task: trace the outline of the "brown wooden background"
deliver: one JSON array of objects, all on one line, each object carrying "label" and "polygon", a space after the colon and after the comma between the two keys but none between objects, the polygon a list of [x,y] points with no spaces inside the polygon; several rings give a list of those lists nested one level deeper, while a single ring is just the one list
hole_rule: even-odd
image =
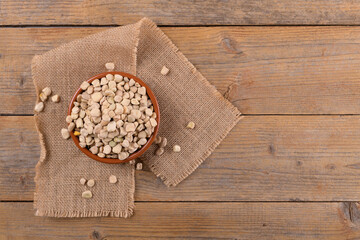
[{"label": "brown wooden background", "polygon": [[[173,1],[157,0],[134,1],[68,0],[63,1],[17,0],[0,0],[0,239],[215,239],[360,239],[360,214],[358,202],[360,197],[360,0],[301,0],[295,1],[277,0],[259,1],[237,0],[220,1],[212,0]],[[98,218],[84,219],[56,219],[35,217],[32,206],[34,186],[34,167],[39,157],[39,144],[32,115],[35,98],[30,69],[30,61],[34,54],[40,54],[64,43],[104,29],[137,21],[144,16],[152,18],[188,58],[219,91],[224,94],[244,113],[245,117],[198,170],[176,188],[168,188],[149,171],[136,171],[136,213],[131,219]]]}]

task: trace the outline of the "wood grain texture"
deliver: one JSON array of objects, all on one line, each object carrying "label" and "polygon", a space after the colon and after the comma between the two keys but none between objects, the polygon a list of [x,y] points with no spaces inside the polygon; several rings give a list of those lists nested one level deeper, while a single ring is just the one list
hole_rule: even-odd
[{"label": "wood grain texture", "polygon": [[[248,27],[180,28],[164,27],[165,32],[188,58],[221,93],[226,95],[235,106],[244,114],[360,114],[360,70],[360,27]],[[0,32],[0,91],[7,94],[0,94],[0,113],[13,114],[29,114],[33,113],[35,94],[31,78],[30,62],[34,54],[40,54],[64,43],[102,30],[105,28],[2,28]]]},{"label": "wood grain texture", "polygon": [[[360,116],[248,116],[243,119],[230,133],[214,152],[198,169],[179,185],[173,188],[168,188],[149,171],[136,171],[135,201],[359,201],[360,191],[359,185],[360,179],[360,140],[359,136],[360,128]],[[34,168],[39,156],[39,147],[33,117],[0,117],[0,149],[2,153],[0,157],[0,200],[32,200],[34,188]]]},{"label": "wood grain texture", "polygon": [[36,0],[31,1],[19,0],[2,0],[0,11],[0,25],[100,25],[119,25],[131,23],[145,16],[149,17],[162,25],[290,25],[317,24],[322,25],[351,24],[360,24],[360,6],[358,0],[301,0],[297,1],[275,0],[262,0],[256,1],[236,0],[222,1],[212,0],[206,1],[176,0],[172,1],[164,0],[149,0],[135,1],[131,0],[119,1],[89,0],[85,1],[79,0],[71,1],[67,0],[61,1],[50,0],[46,1]]},{"label": "wood grain texture", "polygon": [[358,239],[360,235],[358,217],[349,217],[359,213],[357,203],[209,203],[143,203],[136,203],[136,214],[129,219],[104,218],[70,219],[62,219],[35,217],[32,203],[0,203],[0,239],[10,239],[14,240],[21,239],[105,239],[109,240],[114,239],[268,239],[324,239],[329,240]]}]

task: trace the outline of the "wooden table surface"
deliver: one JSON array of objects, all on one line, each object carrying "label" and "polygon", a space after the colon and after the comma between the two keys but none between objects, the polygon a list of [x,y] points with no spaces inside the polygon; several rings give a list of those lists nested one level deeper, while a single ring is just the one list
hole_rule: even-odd
[{"label": "wooden table surface", "polygon": [[[67,0],[63,1],[19,0],[0,0],[0,239],[209,239],[360,239],[360,152],[360,0],[302,0],[296,1],[276,0],[180,1],[151,0],[135,1]],[[34,168],[39,158],[39,145],[33,117],[35,93],[31,78],[30,61],[35,54],[40,54],[69,41],[112,27],[135,22],[144,16],[152,18],[208,80],[237,107],[245,116],[213,153],[192,175],[175,188],[168,188],[148,170],[136,172],[136,214],[129,219],[105,218],[59,219],[35,217],[33,208]]]}]

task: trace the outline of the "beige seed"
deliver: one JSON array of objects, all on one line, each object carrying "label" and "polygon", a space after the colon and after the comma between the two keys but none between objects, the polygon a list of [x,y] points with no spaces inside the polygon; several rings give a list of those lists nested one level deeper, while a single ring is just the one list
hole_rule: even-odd
[{"label": "beige seed", "polygon": [[92,94],[94,91],[94,87],[93,86],[89,86],[86,91],[88,94]]},{"label": "beige seed", "polygon": [[123,106],[128,106],[130,104],[130,100],[128,99],[123,99],[121,103]]},{"label": "beige seed", "polygon": [[141,87],[139,88],[138,89],[138,93],[142,95],[146,95],[146,88],[145,87]]},{"label": "beige seed", "polygon": [[132,86],[131,88],[130,86],[130,91],[132,92],[129,92],[133,94],[133,98],[135,95],[136,92],[137,94],[137,90],[138,88],[134,86]]},{"label": "beige seed", "polygon": [[72,113],[71,116],[72,119],[74,120],[78,119],[79,115],[74,113]]},{"label": "beige seed", "polygon": [[114,63],[110,62],[105,64],[105,68],[110,71],[114,70],[115,66]]},{"label": "beige seed", "polygon": [[117,177],[113,175],[112,174],[109,178],[109,182],[113,184],[115,184],[117,181]]},{"label": "beige seed", "polygon": [[103,153],[108,154],[110,153],[112,149],[111,148],[109,145],[105,145],[107,146],[104,146]]},{"label": "beige seed", "polygon": [[89,149],[92,154],[97,154],[98,152],[98,147],[97,146],[93,146]]},{"label": "beige seed", "polygon": [[153,113],[153,111],[151,109],[147,108],[145,109],[145,113],[147,116],[151,116]]},{"label": "beige seed", "polygon": [[96,79],[92,81],[92,84],[95,88],[100,86],[100,80],[98,79]]},{"label": "beige seed", "polygon": [[139,101],[134,98],[131,99],[131,104],[135,105],[139,105]]},{"label": "beige seed", "polygon": [[134,124],[132,123],[128,123],[127,125],[126,123],[125,129],[127,132],[131,132],[135,131],[136,128]]},{"label": "beige seed", "polygon": [[105,156],[105,154],[103,153],[98,153],[97,155],[102,158],[106,157]]},{"label": "beige seed", "polygon": [[141,146],[146,144],[147,140],[146,138],[141,138],[138,142],[139,146],[140,144]]},{"label": "beige seed", "polygon": [[124,89],[128,91],[130,88],[128,83],[125,83],[124,88]]},{"label": "beige seed", "polygon": [[71,123],[73,120],[69,114],[66,118],[66,122],[69,123]]},{"label": "beige seed", "polygon": [[122,146],[126,148],[129,147],[129,141],[128,140],[125,140],[122,142]]},{"label": "beige seed", "polygon": [[40,102],[36,104],[34,110],[34,111],[39,113],[39,112],[43,111],[44,107],[44,103],[42,102]]},{"label": "beige seed", "polygon": [[115,141],[110,141],[109,144],[109,146],[113,148],[113,146],[114,148],[116,144]]},{"label": "beige seed", "polygon": [[94,179],[91,179],[87,181],[87,186],[92,187],[96,184],[95,183]]},{"label": "beige seed", "polygon": [[53,102],[57,103],[60,102],[60,96],[58,95],[54,95],[54,97],[53,95],[51,99],[52,101]]},{"label": "beige seed", "polygon": [[142,163],[137,163],[136,166],[136,170],[142,170],[143,166]]},{"label": "beige seed", "polygon": [[161,148],[161,147],[157,149],[155,153],[157,156],[161,156],[164,152],[164,148]]},{"label": "beige seed", "polygon": [[161,71],[162,76],[163,75],[167,75],[169,73],[169,69],[165,66],[164,65]]},{"label": "beige seed", "polygon": [[123,147],[119,144],[118,144],[114,147],[113,147],[112,151],[115,153],[119,154],[121,152],[122,148]]},{"label": "beige seed", "polygon": [[104,78],[101,78],[100,83],[100,85],[106,85],[108,83],[108,79],[106,77],[102,77]]},{"label": "beige seed", "polygon": [[46,96],[50,96],[52,92],[50,88],[49,87],[45,87],[42,91]]},{"label": "beige seed", "polygon": [[173,151],[176,152],[180,152],[181,151],[181,147],[178,145],[174,145],[173,147]]},{"label": "beige seed", "polygon": [[82,195],[83,198],[88,199],[92,198],[92,192],[88,190],[87,190],[83,192]]},{"label": "beige seed", "polygon": [[70,124],[69,122],[68,128],[68,132],[72,132],[73,131],[75,127],[75,123],[71,122]]},{"label": "beige seed", "polygon": [[76,123],[76,127],[78,128],[82,128],[83,126],[83,120],[80,118],[78,118],[75,123]]},{"label": "beige seed", "polygon": [[123,78],[121,75],[117,74],[115,74],[114,77],[115,82],[119,83],[120,82],[124,79]]},{"label": "beige seed", "polygon": [[149,120],[152,127],[156,127],[157,126],[157,122],[154,118],[150,118],[150,120]]},{"label": "beige seed", "polygon": [[121,152],[118,156],[119,160],[125,160],[129,155],[129,153],[125,152]]},{"label": "beige seed", "polygon": [[163,137],[162,136],[160,144],[158,145],[163,148],[166,147],[167,143],[167,138]]},{"label": "beige seed", "polygon": [[115,121],[111,121],[107,126],[107,130],[108,132],[112,132],[116,130],[116,122]]},{"label": "beige seed", "polygon": [[85,91],[90,85],[87,81],[84,81],[80,86],[81,89]]},{"label": "beige seed", "polygon": [[190,129],[194,129],[195,125],[195,123],[194,122],[190,122],[187,124],[187,128]]},{"label": "beige seed", "polygon": [[91,110],[90,115],[93,117],[100,117],[101,115],[101,111],[97,108],[95,108]]},{"label": "beige seed", "polygon": [[70,136],[68,129],[64,128],[62,129],[61,130],[61,134],[64,139],[68,139]]},{"label": "beige seed", "polygon": [[135,84],[135,83],[134,79],[130,79],[129,82],[129,86],[134,86]]},{"label": "beige seed", "polygon": [[80,182],[83,186],[84,184],[85,186],[86,180],[85,178],[81,178],[80,181]]},{"label": "beige seed", "polygon": [[39,97],[42,102],[46,101],[47,99],[47,95],[46,94],[42,92],[42,93],[39,94]]},{"label": "beige seed", "polygon": [[71,112],[75,114],[78,114],[80,110],[80,108],[76,106],[73,107]]},{"label": "beige seed", "polygon": [[146,132],[144,131],[142,131],[138,133],[138,137],[141,138],[146,138]]},{"label": "beige seed", "polygon": [[155,144],[160,144],[162,140],[163,139],[159,136],[156,136],[155,140],[154,141]]},{"label": "beige seed", "polygon": [[107,74],[106,77],[106,78],[108,81],[112,81],[114,78],[115,77],[111,74]]}]

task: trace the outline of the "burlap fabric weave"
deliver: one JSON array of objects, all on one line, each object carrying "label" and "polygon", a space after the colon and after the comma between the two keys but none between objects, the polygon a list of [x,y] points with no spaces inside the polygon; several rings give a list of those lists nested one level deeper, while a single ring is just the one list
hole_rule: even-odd
[{"label": "burlap fabric weave", "polygon": [[[196,169],[209,155],[239,120],[240,112],[229,102],[204,78],[167,37],[151,20],[144,18],[137,23],[108,30],[68,43],[39,56],[35,56],[32,62],[32,74],[37,93],[47,86],[51,87],[54,93],[62,96],[59,104],[46,102],[44,111],[35,116],[41,144],[41,152],[40,159],[36,167],[36,181],[35,203],[36,215],[58,217],[89,217],[104,216],[127,217],[132,215],[134,207],[134,193],[135,187],[134,166],[130,164],[104,164],[91,159],[82,153],[71,140],[63,140],[59,131],[66,126],[65,119],[69,102],[75,91],[84,80],[104,71],[104,63],[115,62],[115,71],[122,71],[136,75],[150,86],[157,98],[160,106],[161,118],[159,135],[168,138],[168,146],[162,156],[154,156],[155,146],[151,147],[141,158],[157,176],[161,178],[167,186],[175,186]],[[88,179],[95,179],[96,185],[90,188],[79,183],[81,177]],[[82,199],[82,191],[90,189],[94,196],[90,199]],[[170,69],[169,75],[164,76],[159,73],[164,65]],[[119,182],[111,185],[108,180],[110,175],[116,175]],[[195,129],[191,130],[184,128],[190,120],[196,123]],[[176,144],[181,145],[181,153],[174,153],[171,148]]]}]

